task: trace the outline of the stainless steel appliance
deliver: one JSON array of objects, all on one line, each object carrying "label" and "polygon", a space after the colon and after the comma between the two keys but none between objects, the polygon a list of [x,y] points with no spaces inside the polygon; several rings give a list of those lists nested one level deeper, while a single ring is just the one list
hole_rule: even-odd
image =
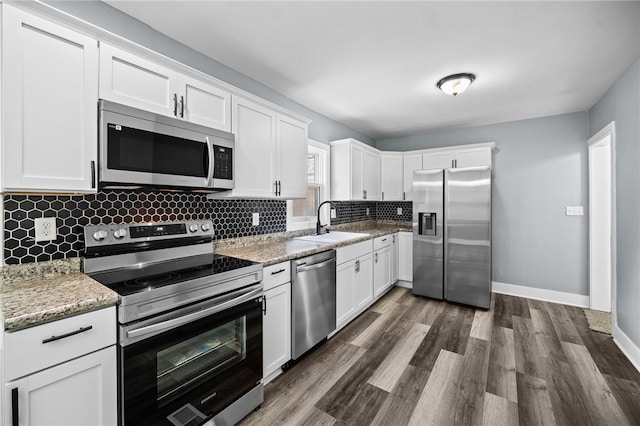
[{"label": "stainless steel appliance", "polygon": [[336,250],[330,250],[307,257],[291,261],[292,268],[292,358],[297,359],[315,345],[327,337],[336,327]]},{"label": "stainless steel appliance", "polygon": [[99,106],[100,131],[99,136],[99,184],[100,188],[147,187],[198,190],[209,192],[234,189],[234,135],[182,120],[167,117],[100,99]]},{"label": "stainless steel appliance", "polygon": [[491,167],[474,167],[415,171],[413,177],[413,294],[447,300],[482,308],[489,309],[491,297]]},{"label": "stainless steel appliance", "polygon": [[118,317],[119,421],[120,425],[199,425],[212,420],[218,425],[234,424],[263,402],[262,368],[262,312],[263,296],[261,264],[213,253],[213,227],[211,221],[199,220],[186,222],[88,226],[84,228],[85,248],[84,273],[119,293]]}]

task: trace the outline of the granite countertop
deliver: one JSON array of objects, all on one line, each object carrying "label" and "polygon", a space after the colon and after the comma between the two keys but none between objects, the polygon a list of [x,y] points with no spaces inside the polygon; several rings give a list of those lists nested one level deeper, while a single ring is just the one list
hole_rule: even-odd
[{"label": "granite countertop", "polygon": [[3,267],[0,279],[0,310],[4,318],[4,331],[13,331],[106,307],[116,305],[119,295],[96,281],[83,274],[72,266],[65,265],[65,261],[54,261],[35,264],[8,266]]},{"label": "granite countertop", "polygon": [[227,247],[216,250],[216,253],[258,262],[266,266],[310,255],[324,251],[368,240],[400,231],[411,231],[411,225],[406,223],[394,224],[366,223],[348,224],[330,227],[333,231],[354,232],[364,233],[362,237],[343,242],[331,244],[318,243],[310,241],[291,239],[285,239],[278,241],[270,241],[265,243],[247,244],[241,244],[235,247]]}]

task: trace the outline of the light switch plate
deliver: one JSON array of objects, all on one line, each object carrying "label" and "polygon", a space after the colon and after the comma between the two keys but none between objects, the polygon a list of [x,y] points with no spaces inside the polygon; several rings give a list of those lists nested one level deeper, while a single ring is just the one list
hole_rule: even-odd
[{"label": "light switch plate", "polygon": [[569,216],[583,216],[584,214],[583,210],[583,206],[567,206],[566,209],[566,215]]},{"label": "light switch plate", "polygon": [[402,207],[398,207],[397,210],[397,215],[402,215],[403,209],[402,211]]},{"label": "light switch plate", "polygon": [[370,212],[369,208],[366,208],[366,215],[369,216]]},{"label": "light switch plate", "polygon": [[260,213],[256,212],[252,214],[252,226],[258,226],[259,224],[259,214]]},{"label": "light switch plate", "polygon": [[330,218],[333,219],[337,218],[337,212],[336,208],[331,208],[330,211]]},{"label": "light switch plate", "polygon": [[57,234],[56,217],[44,217],[40,218],[35,218],[35,242],[46,241],[51,241],[57,239]]}]

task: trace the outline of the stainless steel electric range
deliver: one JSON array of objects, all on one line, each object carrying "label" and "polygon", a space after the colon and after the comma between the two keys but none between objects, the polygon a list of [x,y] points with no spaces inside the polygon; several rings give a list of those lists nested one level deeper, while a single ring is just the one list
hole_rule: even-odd
[{"label": "stainless steel electric range", "polygon": [[85,250],[84,273],[119,293],[118,319],[119,421],[120,425],[233,425],[263,402],[262,368],[262,307],[263,301],[262,264],[215,254],[213,250],[213,225],[211,221],[199,221],[88,226],[84,228]]}]

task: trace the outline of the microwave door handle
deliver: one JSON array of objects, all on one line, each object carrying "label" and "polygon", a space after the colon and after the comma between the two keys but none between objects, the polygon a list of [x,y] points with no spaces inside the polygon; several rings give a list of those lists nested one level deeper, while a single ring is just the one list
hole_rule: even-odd
[{"label": "microwave door handle", "polygon": [[213,177],[215,165],[213,145],[210,140],[209,137],[205,137],[205,142],[206,142],[209,159],[208,165],[207,182],[207,186],[212,187],[213,185]]}]

